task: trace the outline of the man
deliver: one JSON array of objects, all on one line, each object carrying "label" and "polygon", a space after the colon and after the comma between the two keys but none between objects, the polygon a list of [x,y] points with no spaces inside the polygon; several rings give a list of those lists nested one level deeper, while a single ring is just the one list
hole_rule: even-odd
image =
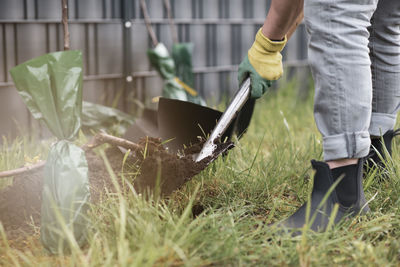
[{"label": "man", "polygon": [[[363,163],[370,150],[371,140],[380,153],[384,155],[384,146],[379,142],[382,135],[388,151],[391,147],[391,140],[397,132],[393,131],[400,102],[400,0],[306,0],[304,5],[305,23],[310,36],[309,51],[309,60],[316,88],[315,94],[314,115],[317,126],[323,137],[324,162],[312,161],[312,165],[315,170],[314,184],[310,202],[310,217],[314,219],[310,229],[325,230],[336,203],[339,207],[336,214],[335,223],[347,216],[352,216],[369,210],[362,187]],[[273,0],[264,25],[257,34],[253,45],[239,68],[239,82],[250,76],[252,84],[252,97],[258,98],[266,91],[270,80],[277,80],[283,73],[281,52],[286,42],[285,35],[303,8],[303,0]],[[291,216],[278,225],[290,228],[301,228],[306,222],[306,203]],[[325,202],[321,201],[333,185],[334,189]]]}]

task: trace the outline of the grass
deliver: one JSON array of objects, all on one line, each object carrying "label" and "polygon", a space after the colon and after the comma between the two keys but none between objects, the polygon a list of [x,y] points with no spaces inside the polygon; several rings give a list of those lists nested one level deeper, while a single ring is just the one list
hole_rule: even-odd
[{"label": "grass", "polygon": [[[400,218],[399,141],[394,144],[393,162],[389,162],[389,179],[378,183],[379,173],[368,173],[364,181],[366,186],[366,196],[370,201],[371,213],[345,221],[323,233],[307,233],[295,238],[284,234],[279,235],[266,225],[286,218],[306,200],[311,187],[312,170],[310,164],[311,159],[322,160],[321,138],[314,124],[312,113],[312,99],[302,102],[297,101],[293,83],[275,93],[270,93],[258,103],[250,129],[228,156],[221,158],[175,193],[169,200],[149,199],[131,192],[126,197],[120,193],[112,194],[100,205],[92,207],[89,215],[91,220],[88,246],[82,249],[74,248],[71,255],[61,256],[49,256],[44,253],[36,236],[27,241],[26,248],[19,250],[11,247],[4,237],[0,244],[0,266],[52,266],[56,265],[75,266],[236,266],[288,266],[292,265],[311,266],[331,265],[372,266],[400,266]],[[204,207],[204,212],[194,219],[191,207]]]}]

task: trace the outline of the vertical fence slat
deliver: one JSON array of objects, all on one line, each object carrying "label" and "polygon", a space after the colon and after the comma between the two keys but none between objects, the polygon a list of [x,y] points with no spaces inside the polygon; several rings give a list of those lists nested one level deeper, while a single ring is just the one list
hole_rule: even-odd
[{"label": "vertical fence slat", "polygon": [[1,53],[2,51],[1,58],[3,58],[3,72],[4,76],[0,78],[6,82],[8,82],[8,71],[7,73],[8,64],[7,57],[8,59],[7,50],[6,31],[6,24],[3,24],[2,27],[2,35],[1,33],[2,41],[2,48]]}]

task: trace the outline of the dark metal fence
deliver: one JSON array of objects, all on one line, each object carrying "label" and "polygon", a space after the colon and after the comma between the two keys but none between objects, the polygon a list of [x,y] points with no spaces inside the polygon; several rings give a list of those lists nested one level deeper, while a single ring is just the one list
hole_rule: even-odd
[{"label": "dark metal fence", "polygon": [[[139,103],[143,103],[147,106],[155,105],[149,100],[161,93],[162,82],[147,60],[146,51],[151,45],[146,29],[138,0],[69,0],[69,9],[71,44],[71,49],[79,49],[83,51],[85,72],[84,81],[84,96],[86,100],[117,106],[128,111]],[[170,0],[180,42],[193,42],[195,46],[194,59],[195,87],[203,97],[218,102],[222,94],[230,94],[237,89],[236,73],[237,65],[245,55],[253,40],[256,32],[262,24],[271,1],[259,0]],[[17,126],[23,127],[35,125],[16,92],[8,72],[10,68],[31,58],[50,52],[62,50],[63,46],[61,19],[61,0],[0,0],[0,134],[15,134]],[[166,11],[161,0],[147,0],[149,12],[158,39],[170,48],[172,44],[172,36],[168,23]],[[287,67],[306,67],[306,34],[302,24],[284,51]]]}]

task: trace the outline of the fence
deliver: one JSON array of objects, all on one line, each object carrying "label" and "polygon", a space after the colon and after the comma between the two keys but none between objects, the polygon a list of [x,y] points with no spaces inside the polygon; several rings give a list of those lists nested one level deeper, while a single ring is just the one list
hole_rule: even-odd
[{"label": "fence", "polygon": [[[82,49],[84,57],[84,99],[109,105],[116,104],[121,108],[128,111],[140,102],[148,106],[154,105],[149,100],[161,92],[162,82],[147,60],[146,51],[151,45],[146,29],[138,0],[69,0],[69,10],[71,42],[71,49]],[[230,94],[237,89],[236,73],[237,65],[245,55],[253,40],[256,32],[262,24],[271,1],[259,0],[170,0],[180,42],[193,42],[195,46],[194,59],[195,87],[204,98],[218,101],[223,94]],[[0,0],[0,135],[9,134],[14,135],[18,126],[23,128],[36,125],[17,94],[8,71],[14,66],[27,60],[45,53],[62,50],[63,46],[61,19],[61,0]],[[161,0],[146,0],[149,12],[158,39],[169,48],[173,44],[166,11]],[[302,24],[284,51],[287,66],[301,67],[306,65],[306,33]]]}]

